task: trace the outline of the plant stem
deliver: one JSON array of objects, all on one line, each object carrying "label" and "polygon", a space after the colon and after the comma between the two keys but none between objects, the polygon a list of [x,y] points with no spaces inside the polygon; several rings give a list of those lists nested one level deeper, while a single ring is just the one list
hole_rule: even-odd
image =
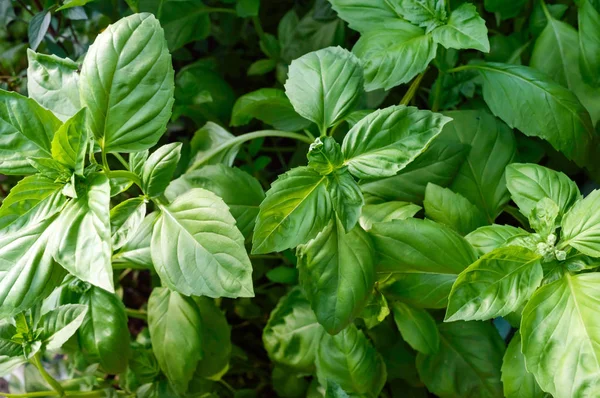
[{"label": "plant stem", "polygon": [[439,109],[441,97],[441,93],[443,77],[444,72],[440,69],[439,72],[438,78],[435,84],[434,98],[432,106],[432,112],[437,112]]},{"label": "plant stem", "polygon": [[236,14],[236,10],[235,9],[227,8],[220,8],[208,7],[210,8],[205,8],[203,11],[206,13],[223,13]]},{"label": "plant stem", "polygon": [[264,30],[262,27],[260,20],[257,16],[253,16],[252,18],[252,22],[259,38],[262,42],[264,40],[265,34]]},{"label": "plant stem", "polygon": [[504,211],[511,215],[514,219],[518,221],[525,229],[529,230],[530,228],[529,223],[526,217],[521,214],[519,210],[516,207],[508,205],[504,207]]},{"label": "plant stem", "polygon": [[102,159],[102,163],[104,170],[108,173],[110,173],[110,169],[108,164],[106,152],[103,150],[102,149],[101,155]]},{"label": "plant stem", "polygon": [[140,179],[135,173],[125,170],[105,170],[109,178],[124,178],[130,180],[141,188],[142,184]]},{"label": "plant stem", "polygon": [[446,73],[453,73],[462,71],[470,69],[474,68],[473,67],[472,65],[463,65],[447,70]]},{"label": "plant stem", "polygon": [[128,170],[130,169],[129,165],[125,159],[118,153],[112,153],[123,166]]},{"label": "plant stem", "polygon": [[139,319],[147,321],[148,317],[147,312],[145,311],[126,308],[126,313],[128,317]]},{"label": "plant stem", "polygon": [[57,394],[61,397],[65,396],[65,392],[63,388],[58,381],[53,378],[44,368],[41,362],[40,354],[38,351],[30,361],[38,370],[43,378]]},{"label": "plant stem", "polygon": [[408,90],[402,99],[400,103],[402,105],[408,105],[416,93],[418,89],[426,71],[424,71],[415,78],[410,86]]},{"label": "plant stem", "polygon": [[254,139],[266,137],[276,137],[294,139],[309,144],[310,144],[314,141],[303,135],[297,133],[274,130],[262,130],[256,132],[250,133],[235,137],[235,138],[220,145],[209,152],[201,159],[190,166],[187,171],[191,171],[197,169],[221,152],[235,146]]},{"label": "plant stem", "polygon": [[225,380],[221,379],[220,378],[219,383],[220,383],[225,387],[233,394],[235,395],[236,394],[236,390],[228,383]]}]

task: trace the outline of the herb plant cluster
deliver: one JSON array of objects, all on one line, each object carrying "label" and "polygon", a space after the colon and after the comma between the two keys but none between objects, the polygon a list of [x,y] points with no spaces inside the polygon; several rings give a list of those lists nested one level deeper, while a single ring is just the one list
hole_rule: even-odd
[{"label": "herb plant cluster", "polygon": [[[329,397],[452,397],[563,398],[600,396],[600,188],[600,14],[600,2],[589,0],[547,2],[543,0],[318,0],[312,1],[208,0],[44,1],[1,3],[0,21],[7,25],[0,42],[0,67],[0,153],[0,374],[8,380],[7,397]],[[15,44],[26,35],[30,48]]]}]

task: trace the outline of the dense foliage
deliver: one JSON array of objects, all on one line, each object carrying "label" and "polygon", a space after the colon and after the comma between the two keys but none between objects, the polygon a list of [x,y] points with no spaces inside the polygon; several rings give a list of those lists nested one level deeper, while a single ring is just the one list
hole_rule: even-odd
[{"label": "dense foliage", "polygon": [[596,0],[510,0],[213,0],[21,0],[0,2],[0,185],[0,375],[7,379],[6,397],[334,397],[596,397],[600,395],[600,209],[600,127],[600,3]]}]

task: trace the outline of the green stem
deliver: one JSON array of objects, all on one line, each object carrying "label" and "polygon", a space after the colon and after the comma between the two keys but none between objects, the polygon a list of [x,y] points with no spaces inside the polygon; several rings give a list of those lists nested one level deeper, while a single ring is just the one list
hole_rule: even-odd
[{"label": "green stem", "polygon": [[107,170],[106,172],[109,178],[124,178],[130,180],[141,188],[142,187],[142,183],[140,179],[135,173],[125,170],[112,170],[114,171]]},{"label": "green stem", "polygon": [[103,150],[102,150],[101,154],[102,160],[102,164],[104,169],[108,174],[110,171],[110,169],[108,164],[106,152]]},{"label": "green stem", "polygon": [[552,16],[549,11],[544,1],[542,0],[540,0],[541,7],[549,23],[552,19]]},{"label": "green stem", "polygon": [[33,357],[30,361],[38,370],[43,378],[57,394],[61,397],[65,396],[65,392],[63,388],[58,381],[53,378],[44,368],[41,362],[39,351]]},{"label": "green stem", "polygon": [[437,81],[435,87],[434,96],[434,100],[432,106],[432,112],[436,112],[439,110],[441,97],[441,92],[444,72],[440,69]]},{"label": "green stem", "polygon": [[221,379],[220,378],[219,383],[220,383],[225,387],[233,394],[235,395],[236,394],[236,390],[228,383],[225,380]]},{"label": "green stem", "polygon": [[529,46],[532,42],[532,40],[530,40],[516,50],[513,53],[506,63],[510,64],[513,64],[520,56]]},{"label": "green stem", "polygon": [[203,13],[220,13],[237,14],[235,9],[227,8],[220,8],[208,7],[210,8],[205,8],[203,11]]},{"label": "green stem", "polygon": [[513,206],[508,205],[504,207],[504,211],[506,212],[510,215],[522,225],[525,229],[529,230],[530,228],[528,219],[515,207]]},{"label": "green stem", "polygon": [[332,137],[333,137],[338,127],[342,124],[344,120],[341,120],[334,124],[329,133],[329,136]]},{"label": "green stem", "polygon": [[113,153],[113,154],[122,165],[128,170],[130,169],[129,165],[125,159],[118,153]]},{"label": "green stem", "polygon": [[126,309],[126,313],[128,317],[133,318],[139,319],[147,321],[148,317],[148,315],[146,311],[138,310],[127,308]]},{"label": "green stem", "polygon": [[447,70],[446,73],[453,73],[462,71],[470,69],[474,69],[472,65],[463,65]]},{"label": "green stem", "polygon": [[209,152],[201,159],[193,164],[188,168],[188,172],[199,168],[209,160],[223,151],[254,139],[266,137],[276,137],[294,139],[309,144],[310,144],[314,141],[303,135],[297,133],[274,130],[263,130],[251,133],[250,133],[235,137],[235,138],[220,145]]},{"label": "green stem", "polygon": [[400,103],[402,105],[408,105],[416,93],[424,76],[425,72],[426,71],[424,71],[415,78],[408,90],[402,99]]},{"label": "green stem", "polygon": [[264,30],[262,27],[260,20],[257,16],[253,16],[252,18],[252,22],[259,38],[262,42],[264,40],[265,34]]}]

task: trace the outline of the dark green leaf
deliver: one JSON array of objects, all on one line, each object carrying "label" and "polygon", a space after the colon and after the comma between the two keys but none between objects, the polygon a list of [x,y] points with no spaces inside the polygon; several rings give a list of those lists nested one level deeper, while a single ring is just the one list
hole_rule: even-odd
[{"label": "dark green leaf", "polygon": [[47,32],[51,22],[51,12],[47,9],[43,9],[43,10],[33,16],[33,17],[29,23],[28,30],[28,34],[29,42],[31,49],[35,51],[40,44],[44,38]]},{"label": "dark green leaf", "polygon": [[400,301],[396,301],[391,304],[395,322],[404,340],[414,349],[425,354],[434,354],[439,350],[440,338],[435,321],[429,313],[425,310],[412,307]]}]

